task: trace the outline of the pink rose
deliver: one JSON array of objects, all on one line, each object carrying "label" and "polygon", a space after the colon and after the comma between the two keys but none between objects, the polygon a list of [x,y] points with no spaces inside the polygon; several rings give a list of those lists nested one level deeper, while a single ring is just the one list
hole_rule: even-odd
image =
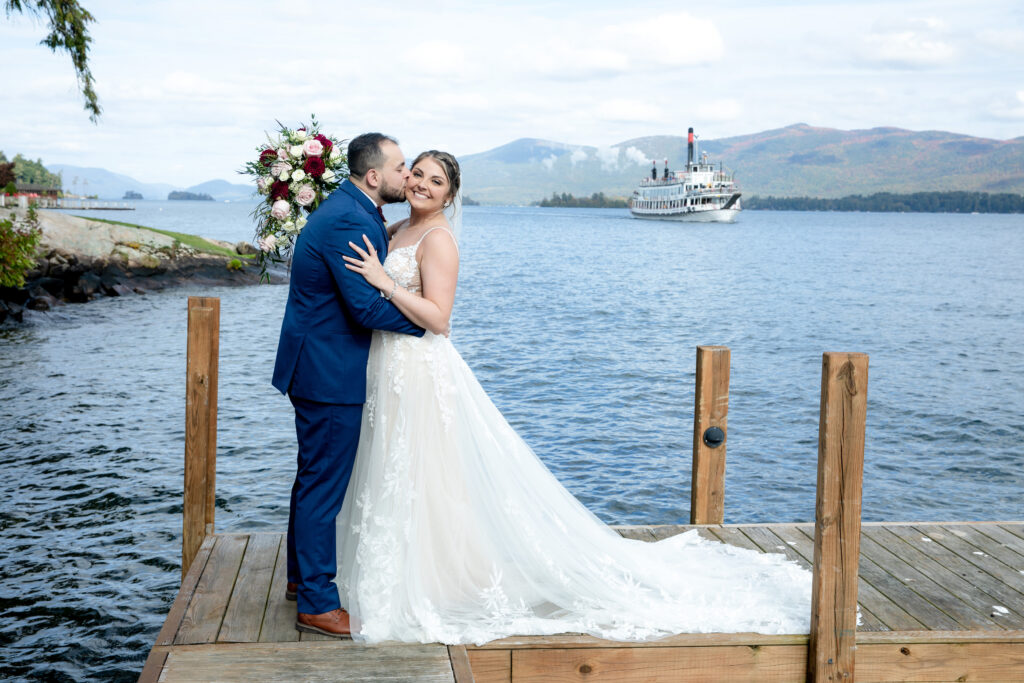
[{"label": "pink rose", "polygon": [[277,239],[275,235],[272,234],[260,240],[259,245],[260,249],[265,252],[269,252],[273,250],[276,245]]},{"label": "pink rose", "polygon": [[276,200],[271,207],[271,216],[276,219],[283,220],[287,218],[291,212],[291,207],[288,201],[282,200]]},{"label": "pink rose", "polygon": [[323,145],[318,139],[308,139],[303,144],[303,151],[307,157],[319,157],[324,151]]},{"label": "pink rose", "polygon": [[288,148],[284,147],[277,150],[277,158],[282,161],[287,161],[289,157]]},{"label": "pink rose", "polygon": [[316,193],[313,187],[307,184],[303,184],[298,187],[295,196],[296,203],[304,207],[308,206],[316,199]]},{"label": "pink rose", "polygon": [[266,178],[260,176],[257,180],[257,185],[260,192],[264,192],[267,189],[268,185]]},{"label": "pink rose", "polygon": [[274,163],[271,167],[271,175],[276,178],[280,176],[282,172],[288,171],[292,168],[290,164],[284,161],[279,161]]}]

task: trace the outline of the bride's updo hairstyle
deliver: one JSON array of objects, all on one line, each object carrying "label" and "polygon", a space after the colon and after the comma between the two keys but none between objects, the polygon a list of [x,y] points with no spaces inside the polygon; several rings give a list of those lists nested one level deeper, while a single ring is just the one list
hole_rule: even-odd
[{"label": "bride's updo hairstyle", "polygon": [[461,183],[461,171],[458,163],[454,156],[446,152],[435,150],[428,150],[418,155],[412,163],[413,168],[421,161],[426,158],[430,158],[436,161],[442,168],[450,185],[449,194],[446,201],[446,205],[457,196]]}]

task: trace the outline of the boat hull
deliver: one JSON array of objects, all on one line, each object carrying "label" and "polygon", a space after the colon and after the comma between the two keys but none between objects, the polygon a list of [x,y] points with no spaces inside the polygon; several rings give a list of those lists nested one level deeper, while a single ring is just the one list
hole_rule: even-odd
[{"label": "boat hull", "polygon": [[633,211],[632,215],[636,218],[651,220],[686,222],[716,222],[731,223],[735,221],[741,209],[728,208],[730,209],[715,209],[703,211],[699,211],[672,213],[668,212],[662,213],[640,213]]}]

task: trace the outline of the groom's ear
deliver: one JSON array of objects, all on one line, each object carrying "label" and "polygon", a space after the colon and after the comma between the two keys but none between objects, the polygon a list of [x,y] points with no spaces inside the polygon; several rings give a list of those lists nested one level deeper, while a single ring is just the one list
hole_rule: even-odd
[{"label": "groom's ear", "polygon": [[368,188],[375,189],[379,188],[381,178],[379,169],[374,168],[370,168],[366,173],[363,179],[363,181]]}]

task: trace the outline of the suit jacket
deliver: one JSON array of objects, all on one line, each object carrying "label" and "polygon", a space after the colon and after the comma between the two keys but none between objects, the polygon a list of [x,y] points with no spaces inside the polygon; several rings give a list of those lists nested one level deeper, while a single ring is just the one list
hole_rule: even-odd
[{"label": "suit jacket", "polygon": [[291,268],[289,294],[280,334],[272,385],[280,391],[302,399],[335,404],[362,404],[366,399],[366,368],[372,330],[379,329],[422,336],[424,331],[406,318],[359,274],[346,269],[342,255],[357,256],[348,244],[349,240],[365,249],[362,234],[370,238],[382,261],[386,256],[388,241],[386,230],[375,205],[359,188],[346,179],[310,216],[295,244]]}]

